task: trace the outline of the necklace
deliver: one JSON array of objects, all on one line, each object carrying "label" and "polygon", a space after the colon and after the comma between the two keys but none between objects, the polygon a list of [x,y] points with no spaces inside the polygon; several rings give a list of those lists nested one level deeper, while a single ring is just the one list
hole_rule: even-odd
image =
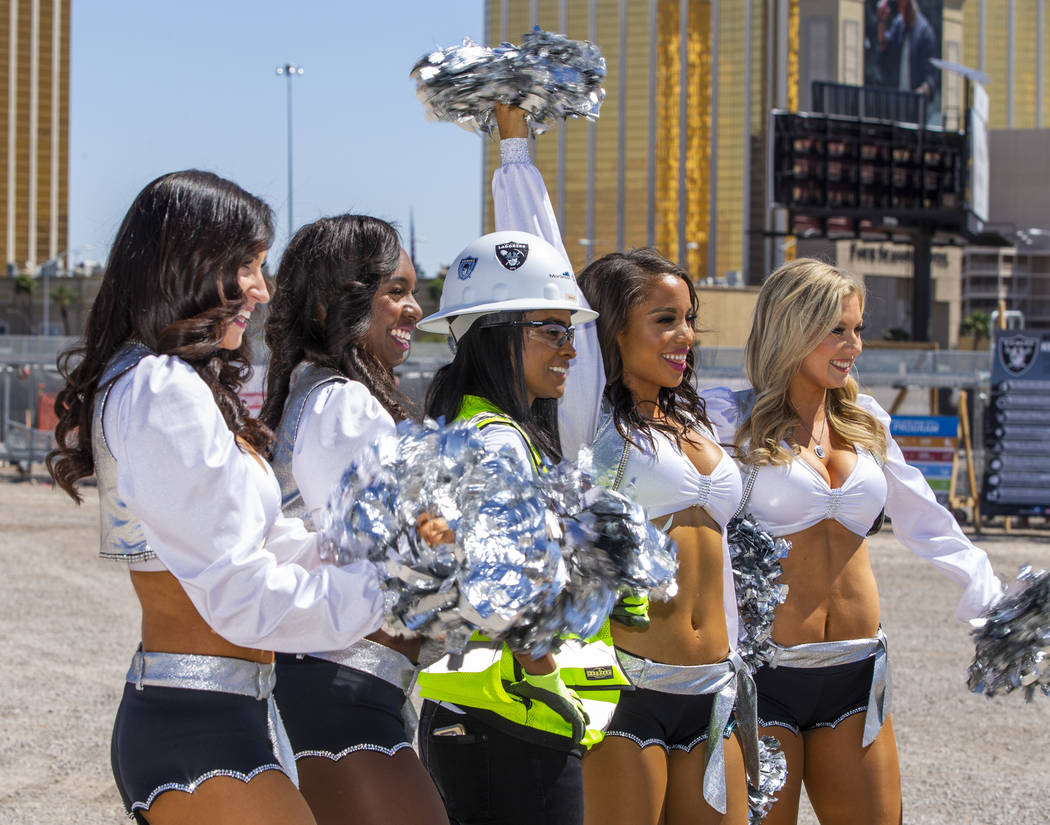
[{"label": "necklace", "polygon": [[826,428],[827,420],[827,416],[823,419],[820,439],[817,438],[806,424],[802,420],[800,415],[798,418],[800,424],[809,435],[811,440],[816,442],[813,451],[819,459],[825,458],[826,452],[822,444],[823,436]]}]

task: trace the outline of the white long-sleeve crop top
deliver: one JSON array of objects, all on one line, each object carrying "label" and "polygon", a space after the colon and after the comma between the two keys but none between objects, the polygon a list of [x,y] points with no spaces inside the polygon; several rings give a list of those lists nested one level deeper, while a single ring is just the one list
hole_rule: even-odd
[{"label": "white long-sleeve crop top", "polygon": [[316,535],[305,530],[300,520],[281,516],[279,486],[267,462],[238,446],[205,383],[190,366],[177,357],[148,355],[114,381],[103,411],[104,438],[117,463],[117,492],[138,522],[155,558],[129,565],[134,570],[168,570],[177,578],[201,616],[214,631],[234,644],[278,651],[325,650],[343,648],[380,627],[383,601],[374,569],[362,562],[339,568],[320,562]]},{"label": "white long-sleeve crop top", "polygon": [[[312,391],[305,400],[295,429],[288,434],[295,439],[290,451],[292,476],[301,496],[304,513],[312,518],[325,505],[350,463],[380,437],[394,435],[397,427],[389,413],[363,383],[341,378],[323,384]],[[285,422],[282,418],[279,436],[284,434]]]},{"label": "white long-sleeve crop top", "polygon": [[[1002,588],[985,553],[967,538],[952,515],[939,503],[919,470],[907,464],[900,448],[890,434],[890,415],[869,395],[859,394],[856,403],[877,418],[886,432],[887,456],[881,468],[870,453],[859,449],[856,467],[839,488],[833,488],[805,461],[798,458],[786,464],[760,465],[746,508],[761,526],[776,537],[793,534],[827,519],[833,519],[858,535],[865,536],[881,509],[885,508],[896,537],[912,552],[926,559],[965,589],[954,615],[965,621],[979,616],[1001,596]],[[731,442],[741,417],[733,394],[723,387],[702,392],[709,416],[724,442]]]},{"label": "white long-sleeve crop top", "polygon": [[[529,158],[528,138],[512,138],[500,141],[502,165],[495,170],[492,183],[495,229],[525,231],[539,236],[548,241],[568,260],[557,221],[542,176]],[[590,444],[599,426],[600,404],[605,385],[605,374],[594,320],[576,325],[574,346],[578,355],[571,362],[563,397],[559,403],[558,418],[562,454],[569,460],[575,460],[580,448]],[[585,296],[578,289],[578,301],[581,308],[590,308]]]},{"label": "white long-sleeve crop top", "polygon": [[[732,478],[738,472],[723,457],[712,476],[702,476],[677,447],[663,438],[657,438],[657,455],[650,455],[631,449],[628,462],[637,462],[624,481],[635,480],[634,499],[644,506],[651,518],[669,514],[693,505],[704,506],[718,523],[724,525],[735,511],[740,497],[739,481]],[[527,138],[513,138],[500,141],[501,166],[494,171],[493,186],[495,229],[527,231],[543,237],[566,256],[559,228],[542,176],[530,159]],[[581,446],[591,446],[603,427],[601,407],[605,386],[605,375],[595,321],[577,325],[574,345],[578,355],[571,363],[563,395],[558,404],[559,429],[563,454],[574,460]],[[723,597],[727,628],[731,646],[736,647],[738,619],[731,561],[723,531]],[[579,297],[580,306],[589,306],[581,291]],[[623,444],[613,426],[612,433]]]}]

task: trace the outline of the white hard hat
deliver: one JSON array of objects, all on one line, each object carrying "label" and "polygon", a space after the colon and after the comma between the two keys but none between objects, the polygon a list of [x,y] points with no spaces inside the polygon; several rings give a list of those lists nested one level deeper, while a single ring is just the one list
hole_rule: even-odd
[{"label": "white hard hat", "polygon": [[488,314],[510,311],[525,312],[542,309],[570,310],[572,325],[595,319],[598,313],[588,308],[581,300],[573,272],[564,257],[546,240],[526,232],[502,231],[485,235],[470,243],[457,257],[447,271],[438,311],[416,323],[421,331],[451,334],[457,339],[461,338],[478,318]]}]

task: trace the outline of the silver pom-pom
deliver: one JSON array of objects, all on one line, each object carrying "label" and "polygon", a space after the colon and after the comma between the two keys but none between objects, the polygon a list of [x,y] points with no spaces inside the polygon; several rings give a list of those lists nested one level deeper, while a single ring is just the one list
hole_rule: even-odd
[{"label": "silver pom-pom", "polygon": [[745,662],[755,669],[768,659],[773,649],[771,639],[775,609],[786,599],[788,587],[778,581],[782,573],[780,560],[786,557],[791,547],[790,542],[781,538],[775,539],[746,517],[732,519],[727,527],[727,537],[732,563],[738,608],[740,615],[738,649]]},{"label": "silver pom-pom", "polygon": [[543,639],[552,638],[556,626],[573,627],[576,634],[585,639],[598,633],[619,598],[626,594],[647,595],[652,599],[669,599],[677,592],[677,546],[649,521],[643,508],[622,493],[596,484],[589,450],[582,449],[575,464],[566,461],[542,474],[538,480],[547,493],[559,527],[563,556],[568,572],[568,582],[546,618],[547,628],[530,628],[518,642],[529,649],[545,650]]},{"label": "silver pom-pom", "polygon": [[470,131],[490,134],[494,125],[493,106],[497,103],[516,105],[528,111],[528,123],[534,132],[541,133],[569,117],[596,119],[605,94],[602,84],[606,71],[605,61],[596,44],[537,29],[523,36],[521,47],[505,42],[492,49],[482,46],[467,37],[460,45],[434,51],[419,60],[410,75],[417,83],[417,93],[429,119],[451,121]]},{"label": "silver pom-pom", "polygon": [[[664,592],[673,585],[676,563],[674,546],[648,523],[642,510],[620,495],[594,486],[589,474],[567,463],[537,477],[523,470],[513,454],[488,452],[475,427],[459,423],[450,426],[404,421],[395,435],[377,441],[349,467],[320,520],[324,556],[338,565],[368,558],[380,568],[383,587],[390,597],[384,629],[395,635],[419,634],[459,653],[475,630],[537,656],[555,648],[561,635],[572,634],[586,638],[598,632],[622,589]],[[444,518],[456,541],[431,547],[421,537],[416,523],[421,515]]]},{"label": "silver pom-pom", "polygon": [[975,658],[969,668],[968,683],[970,691],[991,697],[1023,688],[1025,701],[1031,701],[1037,689],[1050,696],[1050,669],[1047,652],[1050,647],[1050,572],[1045,570],[1033,571],[1031,566],[1024,566],[1002,600],[982,617],[982,624],[970,632],[975,642]]},{"label": "silver pom-pom", "polygon": [[780,743],[776,738],[769,736],[759,737],[758,749],[759,753],[759,781],[757,787],[748,782],[748,794],[749,808],[748,821],[749,825],[759,825],[776,800],[776,794],[780,792],[786,783],[787,773],[786,756],[780,748]]}]

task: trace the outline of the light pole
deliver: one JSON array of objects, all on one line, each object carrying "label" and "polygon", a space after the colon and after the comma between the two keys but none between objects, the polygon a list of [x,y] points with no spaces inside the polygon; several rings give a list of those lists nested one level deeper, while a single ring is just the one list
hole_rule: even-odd
[{"label": "light pole", "polygon": [[586,264],[588,264],[593,260],[595,247],[599,245],[608,246],[616,246],[610,241],[597,238],[578,238],[578,244],[586,248]]},{"label": "light pole", "polygon": [[294,230],[293,207],[292,201],[293,195],[293,169],[292,88],[292,79],[298,75],[302,75],[304,71],[302,67],[291,63],[287,63],[276,67],[276,73],[279,77],[283,75],[288,77],[287,90],[287,137],[288,211],[288,236],[290,241]]}]

